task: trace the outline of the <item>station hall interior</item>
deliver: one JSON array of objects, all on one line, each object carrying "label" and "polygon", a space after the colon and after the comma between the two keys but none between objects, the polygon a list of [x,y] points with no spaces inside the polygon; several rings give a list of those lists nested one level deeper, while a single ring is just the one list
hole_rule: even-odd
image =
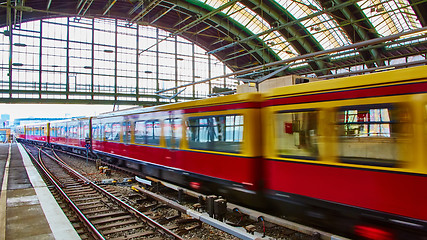
[{"label": "station hall interior", "polygon": [[[161,117],[150,122],[153,135],[157,135],[156,146],[168,148],[177,141],[175,148],[188,152],[219,151],[218,155],[248,154],[243,157],[271,158],[277,163],[290,156],[297,162],[331,159],[312,166],[337,165],[341,170],[371,168],[380,172],[404,172],[400,175],[423,176],[423,181],[415,181],[418,187],[425,183],[427,164],[424,160],[427,152],[422,144],[427,140],[427,112],[425,79],[407,79],[403,76],[395,76],[387,72],[405,70],[416,76],[421,76],[420,67],[427,65],[427,0],[142,0],[0,0],[0,141],[2,152],[23,153],[22,147],[6,147],[6,143],[12,142],[24,125],[66,121],[93,117],[87,127],[95,126],[96,119],[120,118],[122,112],[129,115],[165,111],[189,114],[186,122],[180,120],[180,142],[174,139],[176,135],[167,136],[164,130],[155,130],[155,124],[174,132],[174,118]],[[412,94],[423,96],[408,105],[416,119],[414,139],[420,141],[407,148],[405,130],[400,131],[395,139],[394,117],[406,114],[397,107],[397,102],[412,100]],[[223,124],[224,134],[233,133],[232,140],[224,136],[224,142],[237,143],[228,149],[223,143],[213,146],[204,143],[212,140],[209,134],[194,136],[203,140],[193,140],[192,128],[202,131],[202,121]],[[131,130],[117,130],[121,143],[139,145],[150,144],[148,140],[137,142],[137,124],[140,119],[148,130],[148,119],[134,117]],[[396,215],[411,212],[411,219],[399,218],[394,222],[427,229],[425,211],[418,212],[402,207]],[[340,141],[341,134],[348,136],[380,136],[382,142],[357,149],[357,143]],[[237,109],[242,106],[249,109],[265,108],[257,120],[251,120]],[[376,85],[371,89],[362,76],[382,73],[391,80],[372,80]],[[247,130],[247,120],[252,128],[263,121],[268,122],[264,137],[255,129]],[[292,111],[298,107],[281,108],[288,97],[304,110]],[[322,110],[310,100],[298,102],[306,94],[308,99],[320,99],[318,103],[329,101]],[[360,108],[339,105],[349,91],[348,102],[364,106]],[[369,164],[357,162],[360,155],[375,155]],[[206,109],[221,112],[210,119],[201,117]],[[371,104],[369,98],[391,99],[391,103]],[[336,123],[334,128],[322,125],[317,119]],[[385,152],[385,158],[377,161],[377,148]],[[343,155],[348,154],[346,162],[328,151]],[[401,116],[397,122],[404,125],[410,121]],[[401,150],[412,153],[400,160]],[[405,82],[421,88],[405,89]],[[228,97],[222,107],[219,99],[224,96]],[[282,87],[295,86],[289,93]],[[230,115],[224,113],[230,109],[237,112]],[[276,126],[272,119],[285,123]],[[335,132],[333,137],[324,137],[329,132]],[[108,122],[112,134],[114,122]],[[342,126],[348,127],[344,133],[340,132]],[[347,121],[350,116],[360,120]],[[358,131],[368,125],[366,132]],[[296,129],[295,121],[302,126]],[[338,85],[326,85],[329,81]],[[193,120],[198,126],[190,126]],[[298,130],[306,135],[297,135]]]}]

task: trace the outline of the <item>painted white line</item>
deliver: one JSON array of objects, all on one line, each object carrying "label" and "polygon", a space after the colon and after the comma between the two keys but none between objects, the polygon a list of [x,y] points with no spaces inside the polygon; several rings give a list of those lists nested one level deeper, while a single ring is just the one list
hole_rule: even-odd
[{"label": "painted white line", "polygon": [[9,150],[4,171],[3,181],[2,184],[0,200],[0,209],[4,209],[0,212],[0,239],[6,239],[6,214],[7,194],[7,190],[8,180],[9,168],[11,156],[11,143],[9,143]]},{"label": "painted white line", "polygon": [[34,166],[33,165],[28,155],[19,142],[18,146],[22,156],[25,168],[26,168],[28,176],[34,188],[40,203],[40,204],[55,238],[59,240],[65,239],[63,240],[81,239],[61,209],[44,182]]},{"label": "painted white line", "polygon": [[10,160],[12,149],[12,145],[13,144],[9,143],[9,152],[7,156],[6,164],[4,168],[3,183],[1,187],[0,205],[0,209],[4,209],[4,211],[0,211],[0,239],[6,239],[6,214],[7,194],[7,181],[9,177],[9,170]]}]

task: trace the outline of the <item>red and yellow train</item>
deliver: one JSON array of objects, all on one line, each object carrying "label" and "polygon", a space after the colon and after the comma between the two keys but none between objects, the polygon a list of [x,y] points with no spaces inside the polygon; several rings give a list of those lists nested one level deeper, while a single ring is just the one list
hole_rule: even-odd
[{"label": "red and yellow train", "polygon": [[77,152],[85,152],[85,140],[91,140],[91,151],[107,161],[132,168],[145,174],[203,191],[212,191],[249,204],[273,206],[281,211],[286,217],[351,237],[374,239],[427,239],[427,127],[427,65],[405,69],[278,88],[266,94],[248,93],[146,108],[138,108],[104,114],[98,116],[25,126],[17,136],[23,140],[50,144],[58,148],[65,148]]}]

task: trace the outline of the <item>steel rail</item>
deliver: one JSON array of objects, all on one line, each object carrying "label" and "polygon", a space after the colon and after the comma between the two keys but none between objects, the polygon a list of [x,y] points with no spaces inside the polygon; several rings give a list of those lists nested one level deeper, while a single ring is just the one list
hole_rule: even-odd
[{"label": "steel rail", "polygon": [[[118,202],[129,211],[130,211],[140,218],[146,223],[152,227],[158,230],[164,234],[172,237],[175,239],[184,240],[180,236],[176,234],[150,218],[136,209],[110,193],[96,184],[67,165],[62,159],[57,156],[55,152],[53,152],[55,156],[55,157],[52,156],[48,154],[44,151],[42,150],[46,155],[47,156],[53,160],[57,161],[61,166],[69,171],[77,177],[84,181],[100,192],[113,199]],[[59,159],[55,159],[56,156]]]},{"label": "steel rail", "polygon": [[39,168],[42,172],[49,180],[55,187],[57,191],[61,194],[64,200],[66,200],[73,209],[78,216],[79,218],[85,225],[94,237],[98,239],[106,239],[86,217],[80,210],[76,205],[68,196],[63,190],[61,186],[58,184],[54,178],[52,173],[43,165],[40,156],[41,158],[41,149],[39,149],[39,161],[36,160],[36,159],[27,148],[23,145],[24,148],[29,155],[30,157],[33,161]]}]

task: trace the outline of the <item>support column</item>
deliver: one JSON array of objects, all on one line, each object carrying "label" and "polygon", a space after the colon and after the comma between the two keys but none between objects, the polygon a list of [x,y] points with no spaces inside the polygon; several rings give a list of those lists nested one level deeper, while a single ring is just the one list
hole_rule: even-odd
[{"label": "support column", "polygon": [[66,99],[69,99],[70,89],[70,17],[68,17],[67,20],[67,32],[66,51]]},{"label": "support column", "polygon": [[[195,80],[195,45],[192,41],[192,81],[194,84]],[[195,85],[192,85],[192,96],[194,100],[195,98]]]},{"label": "support column", "polygon": [[[178,87],[178,73],[179,75],[178,68],[178,44],[177,37],[176,34],[174,38],[175,42],[174,46],[175,48],[175,53],[174,51],[175,55],[175,87]],[[175,102],[178,102],[178,96],[175,97]],[[176,94],[178,90],[179,89],[175,89],[174,93]]]},{"label": "support column", "polygon": [[115,53],[115,57],[114,78],[114,98],[115,104],[117,104],[118,96],[117,98],[118,90],[117,92],[118,79],[117,74],[118,76],[118,62],[117,64],[118,59],[118,55],[117,51],[118,47],[118,19],[115,19]]},{"label": "support column", "polygon": [[[156,91],[159,91],[160,84],[159,83],[159,44],[156,44]],[[160,29],[156,28],[156,42],[159,43],[159,30]],[[157,95],[156,100],[158,102],[159,102],[159,98]]]},{"label": "support column", "polygon": [[135,52],[136,60],[136,87],[135,91],[136,101],[137,103],[139,100],[139,24],[137,24],[136,33],[136,54]]},{"label": "support column", "polygon": [[95,52],[94,48],[95,44],[95,29],[94,24],[95,26],[95,21],[96,20],[92,19],[92,35],[91,52],[91,87],[91,100],[94,100],[94,71],[95,67],[94,64]]},{"label": "support column", "polygon": [[[40,20],[40,27],[39,44],[39,99],[42,99],[42,53],[43,55],[42,48],[43,50],[42,46],[43,40],[42,42],[43,36],[43,27],[42,29],[43,24],[43,20]],[[45,90],[47,91],[47,86]]]},{"label": "support column", "polygon": [[9,34],[9,73],[8,71],[9,77],[9,98],[12,99],[12,67],[13,39],[12,23],[11,4],[11,0],[7,0],[7,19]]},{"label": "support column", "polygon": [[[208,76],[209,80],[212,76],[211,77],[212,73],[211,58],[211,54],[208,54]],[[208,85],[209,89],[208,95],[212,94],[212,81],[208,81]]]}]

